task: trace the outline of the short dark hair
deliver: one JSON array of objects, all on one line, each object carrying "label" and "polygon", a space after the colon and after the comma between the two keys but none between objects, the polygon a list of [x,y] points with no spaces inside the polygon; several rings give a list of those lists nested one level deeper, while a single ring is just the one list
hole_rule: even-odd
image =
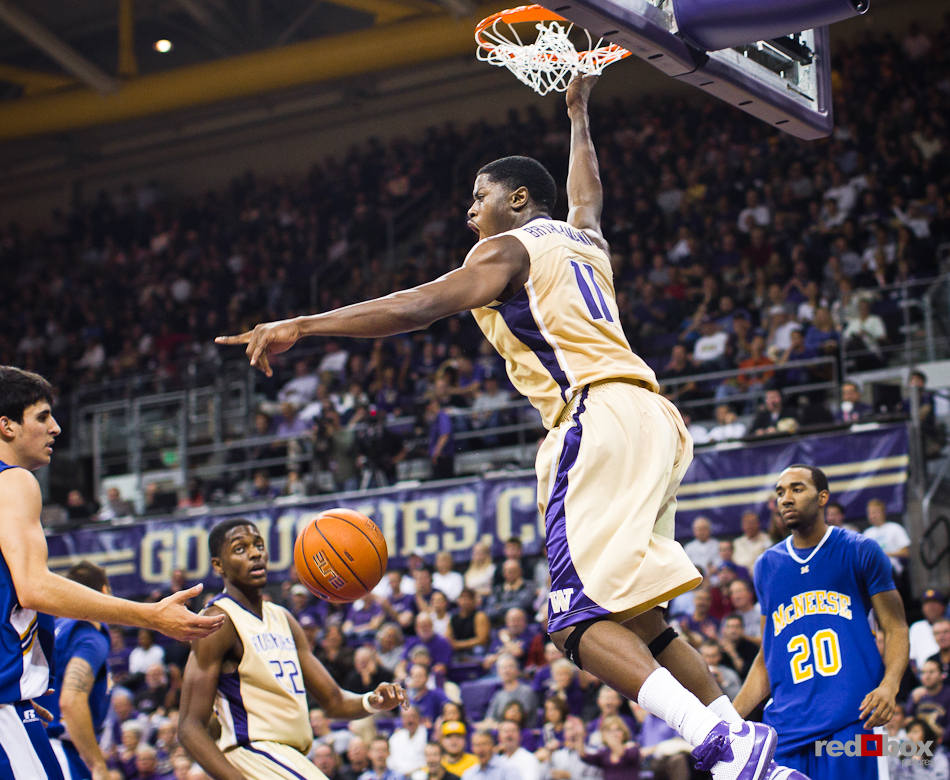
[{"label": "short dark hair", "polygon": [[723,625],[726,621],[733,620],[737,620],[744,625],[744,620],[743,616],[737,613],[733,612],[726,615],[722,620]]},{"label": "short dark hair", "polygon": [[39,374],[11,366],[0,366],[0,416],[6,417],[19,423],[23,423],[23,414],[25,409],[38,402],[45,400],[52,405],[53,401],[53,389],[49,382]]},{"label": "short dark hair", "polygon": [[219,557],[227,533],[234,528],[242,526],[250,526],[256,529],[256,524],[245,518],[232,518],[221,522],[215,525],[209,534],[208,540],[209,550],[211,557]]},{"label": "short dark hair", "polygon": [[833,507],[837,509],[844,515],[845,511],[843,506],[840,502],[834,501],[829,501],[826,505],[826,510]]},{"label": "short dark hair", "polygon": [[103,588],[108,587],[108,578],[104,569],[94,564],[87,560],[83,560],[70,568],[65,577],[98,592],[102,592]]},{"label": "short dark hair", "polygon": [[794,464],[787,467],[787,469],[802,469],[806,470],[810,473],[813,483],[816,488],[817,492],[828,491],[830,490],[827,477],[821,469],[810,465],[802,464]]},{"label": "short dark hair", "polygon": [[486,174],[492,181],[500,183],[512,191],[524,186],[527,190],[533,202],[547,213],[553,211],[557,197],[557,186],[553,177],[543,165],[533,158],[522,156],[508,156],[487,164],[477,171],[477,175]]}]

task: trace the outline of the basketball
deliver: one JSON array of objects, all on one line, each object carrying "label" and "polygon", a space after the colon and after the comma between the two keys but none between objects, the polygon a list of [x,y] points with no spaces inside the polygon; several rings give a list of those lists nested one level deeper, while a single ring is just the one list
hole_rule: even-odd
[{"label": "basketball", "polygon": [[301,582],[317,597],[333,603],[348,603],[363,597],[377,585],[388,567],[388,549],[384,536],[376,524],[368,517],[356,511],[344,508],[334,508],[321,513],[301,530],[295,542],[294,553],[295,566]]}]

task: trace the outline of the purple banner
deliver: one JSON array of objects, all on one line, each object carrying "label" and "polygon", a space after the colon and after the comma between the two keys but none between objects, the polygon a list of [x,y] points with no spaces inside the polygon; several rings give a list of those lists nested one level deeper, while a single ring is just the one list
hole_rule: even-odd
[{"label": "purple banner", "polygon": [[[438,550],[449,550],[460,565],[469,560],[471,547],[479,538],[492,543],[498,556],[505,538],[520,537],[527,555],[541,554],[543,528],[536,510],[534,473],[525,471],[498,478],[475,479],[316,498],[304,502],[259,504],[192,517],[157,519],[135,525],[97,528],[48,536],[50,568],[61,572],[84,557],[106,568],[115,593],[132,596],[167,587],[173,570],[182,568],[190,581],[212,579],[207,541],[209,530],[222,519],[244,516],[258,525],[269,544],[272,580],[284,580],[293,561],[293,546],[298,529],[321,511],[343,505],[369,515],[381,528],[388,541],[391,567],[400,567],[407,556],[417,550],[430,562]],[[677,534],[688,539],[692,520],[701,514],[711,520],[715,535],[738,535],[741,512],[751,508],[767,518],[767,503],[780,470],[798,462],[817,465],[828,472],[833,499],[843,504],[848,519],[862,520],[866,502],[872,498],[884,499],[889,513],[903,512],[908,458],[907,428],[900,425],[847,433],[731,445],[697,453],[679,493]]]}]

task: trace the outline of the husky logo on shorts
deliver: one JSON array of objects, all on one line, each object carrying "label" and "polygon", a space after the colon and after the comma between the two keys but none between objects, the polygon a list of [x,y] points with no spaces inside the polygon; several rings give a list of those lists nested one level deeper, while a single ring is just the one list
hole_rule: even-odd
[{"label": "husky logo on shorts", "polygon": [[556,590],[550,593],[551,610],[555,614],[566,612],[570,607],[571,597],[574,591],[573,587],[564,589]]}]

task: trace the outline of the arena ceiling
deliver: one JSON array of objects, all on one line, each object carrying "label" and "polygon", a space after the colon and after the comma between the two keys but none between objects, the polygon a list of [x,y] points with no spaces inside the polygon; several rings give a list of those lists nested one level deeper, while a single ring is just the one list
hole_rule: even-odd
[{"label": "arena ceiling", "polygon": [[[498,3],[480,5],[473,0],[219,0],[85,0],[76,4],[53,0],[0,0],[0,139],[22,138],[44,133],[66,131],[272,91],[425,62],[473,51],[472,22],[498,9]],[[158,40],[169,40],[172,48],[164,54],[155,47]]]}]

